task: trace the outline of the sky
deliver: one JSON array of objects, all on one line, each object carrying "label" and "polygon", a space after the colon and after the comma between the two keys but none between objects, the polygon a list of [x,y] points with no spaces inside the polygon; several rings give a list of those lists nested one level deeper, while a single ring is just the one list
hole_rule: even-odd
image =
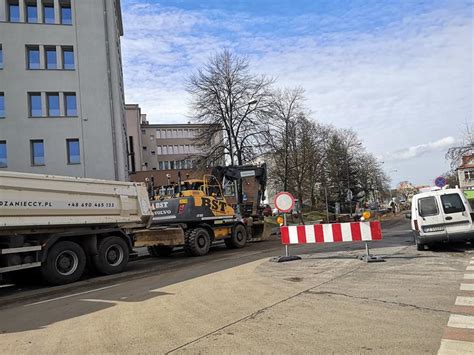
[{"label": "sky", "polygon": [[126,102],[139,104],[151,123],[181,123],[190,121],[192,113],[189,109],[190,98],[184,88],[190,75],[207,62],[208,58],[226,48],[249,59],[251,72],[276,78],[275,85],[280,88],[301,86],[305,91],[305,104],[311,112],[311,119],[341,128],[354,128],[366,149],[377,156],[394,185],[404,180],[421,185],[432,185],[436,177],[449,170],[449,162],[443,158],[448,147],[460,145],[466,124],[474,122],[474,85],[473,81],[474,19],[472,1],[452,0],[243,0],[121,0],[125,34],[122,40],[122,51]]}]

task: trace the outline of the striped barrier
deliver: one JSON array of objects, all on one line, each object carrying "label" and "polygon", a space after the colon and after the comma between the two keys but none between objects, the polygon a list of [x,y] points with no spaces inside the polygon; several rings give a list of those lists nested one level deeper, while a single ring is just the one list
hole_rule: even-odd
[{"label": "striped barrier", "polygon": [[357,222],[345,223],[323,224],[308,225],[288,226],[280,226],[282,244],[286,245],[291,244],[325,243],[340,242],[372,241],[374,240],[382,240],[381,226],[379,221],[374,221],[370,222]]},{"label": "striped barrier", "polygon": [[297,256],[291,256],[289,253],[289,245],[308,244],[339,243],[337,242],[365,242],[366,254],[359,259],[369,262],[384,261],[383,258],[374,256],[370,254],[368,243],[370,241],[382,240],[382,234],[380,221],[373,221],[369,222],[355,222],[345,223],[323,224],[308,225],[288,226],[284,225],[280,227],[281,237],[281,241],[285,248],[285,256],[278,258],[277,261],[280,262],[302,259]]}]

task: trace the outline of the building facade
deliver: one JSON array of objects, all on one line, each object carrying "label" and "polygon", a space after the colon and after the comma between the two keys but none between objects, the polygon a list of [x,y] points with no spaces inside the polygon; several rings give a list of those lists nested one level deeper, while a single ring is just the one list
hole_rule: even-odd
[{"label": "building facade", "polygon": [[128,152],[129,160],[128,165],[129,169],[129,173],[132,174],[138,171],[142,171],[145,167],[142,157],[142,139],[141,128],[142,122],[146,122],[146,115],[141,113],[141,109],[138,104],[126,104],[125,106],[126,126],[128,146]]},{"label": "building facade", "polygon": [[204,145],[198,138],[202,133],[203,130],[209,129],[209,126],[205,124],[149,124],[145,121],[141,126],[142,144],[142,153],[144,165],[144,170],[158,170],[162,171],[169,170],[186,170],[193,169],[196,165],[196,161],[199,157],[204,152],[210,147],[214,146],[221,141],[221,136],[216,135],[208,142]]},{"label": "building facade", "polygon": [[122,180],[128,180],[127,153],[122,66],[121,59],[120,38],[123,34],[120,1],[116,0],[0,0],[0,169],[27,172]]},{"label": "building facade", "polygon": [[469,154],[471,155],[466,155],[462,157],[462,161],[461,165],[457,168],[458,178],[460,186],[466,196],[470,202],[471,205],[474,209],[474,154]]}]

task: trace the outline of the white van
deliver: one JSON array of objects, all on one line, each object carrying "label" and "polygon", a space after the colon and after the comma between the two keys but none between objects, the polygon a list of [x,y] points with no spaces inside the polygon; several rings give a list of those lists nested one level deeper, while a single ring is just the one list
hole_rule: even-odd
[{"label": "white van", "polygon": [[414,195],[412,202],[411,219],[411,227],[414,232],[417,250],[424,250],[426,245],[442,242],[474,240],[474,231],[473,222],[474,214],[468,202],[460,189],[456,188],[454,189],[440,189]]}]

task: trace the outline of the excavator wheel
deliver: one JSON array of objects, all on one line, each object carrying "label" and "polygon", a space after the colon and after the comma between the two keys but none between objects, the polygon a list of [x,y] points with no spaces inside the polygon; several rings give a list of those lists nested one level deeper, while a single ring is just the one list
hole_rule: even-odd
[{"label": "excavator wheel", "polygon": [[242,248],[246,245],[247,239],[247,231],[244,225],[240,224],[238,224],[233,228],[231,237],[224,240],[225,244],[226,244],[227,248],[232,249]]},{"label": "excavator wheel", "polygon": [[210,234],[206,229],[197,227],[199,228],[190,229],[185,232],[185,240],[184,249],[187,254],[191,256],[202,256],[207,254],[210,248],[211,242]]}]

